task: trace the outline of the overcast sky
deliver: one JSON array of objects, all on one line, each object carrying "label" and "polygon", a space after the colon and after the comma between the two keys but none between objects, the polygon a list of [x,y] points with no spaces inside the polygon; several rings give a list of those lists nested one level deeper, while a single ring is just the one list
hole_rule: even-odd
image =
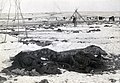
[{"label": "overcast sky", "polygon": [[[21,6],[22,12],[30,12],[28,13],[33,12],[55,12],[70,11],[74,11],[74,9],[78,8],[80,12],[81,11],[120,11],[120,0],[20,0],[21,2]],[[5,3],[5,6],[3,10],[6,11],[8,11],[9,6],[8,2],[9,4],[9,0],[0,0],[1,1],[5,1],[1,3]],[[14,1],[16,0],[12,0],[12,6],[11,11],[15,10],[14,9],[14,5],[13,1]]]}]

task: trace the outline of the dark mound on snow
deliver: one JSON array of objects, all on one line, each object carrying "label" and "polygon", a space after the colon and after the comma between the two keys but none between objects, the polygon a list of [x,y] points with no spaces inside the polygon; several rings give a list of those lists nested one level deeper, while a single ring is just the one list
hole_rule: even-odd
[{"label": "dark mound on snow", "polygon": [[61,73],[60,68],[66,69],[66,70],[79,72],[86,73],[90,73],[92,71],[98,71],[96,70],[102,71],[106,70],[106,65],[103,63],[107,60],[100,55],[107,55],[107,53],[99,47],[94,45],[92,45],[82,49],[78,49],[61,52],[58,52],[51,50],[47,48],[45,48],[40,50],[24,52],[21,52],[11,59],[13,61],[12,66],[9,67],[1,71],[8,74],[29,75],[33,75],[50,74],[59,74]]}]

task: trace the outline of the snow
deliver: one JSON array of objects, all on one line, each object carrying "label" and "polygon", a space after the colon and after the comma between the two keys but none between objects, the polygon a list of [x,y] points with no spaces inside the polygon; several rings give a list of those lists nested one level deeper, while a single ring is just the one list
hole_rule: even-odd
[{"label": "snow", "polygon": [[[8,35],[6,35],[6,41],[7,42],[3,43],[5,35],[6,34],[0,34],[0,71],[4,68],[5,68],[11,65],[11,62],[9,61],[10,57],[12,57],[19,53],[19,52],[24,51],[33,50],[37,50],[43,48],[49,48],[59,52],[62,51],[74,49],[84,48],[90,45],[95,45],[99,46],[103,49],[108,53],[111,53],[116,55],[120,54],[120,29],[119,27],[115,25],[112,27],[104,27],[104,25],[98,25],[99,26],[101,31],[97,32],[93,32],[87,33],[83,31],[86,30],[90,30],[87,28],[79,29],[79,27],[78,27],[74,30],[80,30],[82,31],[78,33],[74,33],[71,31],[75,28],[71,28],[70,32],[65,32],[69,29],[64,27],[60,28],[66,31],[61,32],[51,31],[45,31],[45,30],[42,32],[36,31],[36,33],[33,31],[29,32],[29,37],[33,37],[33,39],[40,40],[48,40],[52,41],[52,44],[48,46],[42,47],[35,44],[28,44],[28,45],[18,42],[18,39],[19,38]],[[120,83],[120,69],[119,71],[118,69],[116,74],[106,73],[102,75],[99,74],[97,75],[86,74],[73,72],[69,72],[65,70],[62,70],[65,72],[62,74],[58,75],[54,75],[36,76],[14,76],[10,77],[5,75],[1,73],[0,76],[3,76],[8,78],[8,80],[4,83],[11,83],[9,82],[16,83],[31,83],[40,82],[40,80],[45,79],[46,79],[51,83],[111,83],[110,79],[114,79],[117,81],[114,83]],[[24,34],[23,35],[19,35],[19,37],[22,37]],[[67,42],[65,42],[62,40],[67,40]],[[16,81],[14,81],[14,79],[19,79]],[[91,25],[93,26],[97,26],[96,25]],[[57,40],[59,41],[56,41]]]},{"label": "snow", "polygon": [[[14,76],[5,82],[6,83],[12,82],[13,83],[27,83],[25,82],[32,83],[39,82],[43,79],[47,79],[49,83],[113,83],[109,80],[112,79],[116,80],[116,82],[114,83],[120,83],[120,77],[119,79],[120,75],[120,72],[117,73],[119,74],[108,74],[98,75],[84,74],[83,73],[69,72],[67,71],[62,74],[58,75],[54,75],[40,76],[18,76],[16,77]],[[14,79],[19,79],[16,81],[14,81]]]}]

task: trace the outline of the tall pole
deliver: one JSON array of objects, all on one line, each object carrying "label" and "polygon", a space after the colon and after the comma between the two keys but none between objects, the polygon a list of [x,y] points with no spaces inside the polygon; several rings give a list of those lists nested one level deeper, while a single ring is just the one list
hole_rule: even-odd
[{"label": "tall pole", "polygon": [[[5,27],[8,27],[10,14],[11,8],[11,0],[9,0],[10,8],[9,6],[8,17],[7,22],[7,26]],[[4,42],[6,42],[7,34],[7,28],[6,29],[5,38],[4,37]]]},{"label": "tall pole", "polygon": [[[20,5],[20,0],[19,2],[19,9],[21,17],[23,22],[22,26],[23,28],[23,24],[25,24],[24,18],[22,13]],[[25,25],[25,33],[26,39],[28,36],[27,29]]]},{"label": "tall pole", "polygon": [[[24,18],[21,11],[20,2],[19,0],[15,0],[18,12],[18,13],[21,17],[23,22],[22,27],[23,29],[24,22],[25,24]],[[25,25],[25,33],[26,39],[28,36],[27,30]],[[18,23],[19,25],[19,20]]]}]

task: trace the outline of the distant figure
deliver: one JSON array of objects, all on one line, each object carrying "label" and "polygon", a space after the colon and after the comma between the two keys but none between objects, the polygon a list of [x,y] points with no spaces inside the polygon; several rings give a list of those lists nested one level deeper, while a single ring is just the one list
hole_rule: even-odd
[{"label": "distant figure", "polygon": [[109,17],[109,21],[115,21],[115,17],[114,16],[110,16],[112,17]]},{"label": "distant figure", "polygon": [[99,16],[98,18],[100,19],[98,20],[102,20],[106,17]]},{"label": "distant figure", "polygon": [[74,15],[73,17],[73,21],[72,22],[74,23],[74,27],[78,26],[77,25],[77,19]]},{"label": "distant figure", "polygon": [[63,16],[63,20],[66,20],[68,18],[64,17]]}]

